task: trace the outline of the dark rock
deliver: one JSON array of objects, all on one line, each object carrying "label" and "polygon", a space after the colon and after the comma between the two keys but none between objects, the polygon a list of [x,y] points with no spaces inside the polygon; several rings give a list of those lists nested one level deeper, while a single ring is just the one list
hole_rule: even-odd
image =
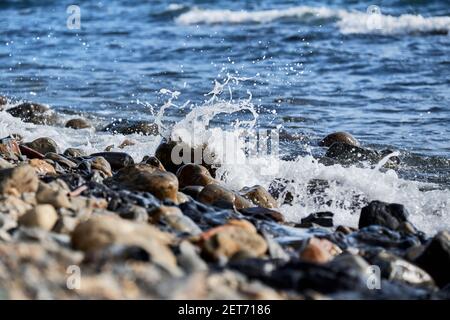
[{"label": "dark rock", "polygon": [[244,215],[244,216],[249,217],[260,220],[267,220],[279,222],[283,222],[285,221],[284,217],[280,212],[273,210],[261,207],[252,207],[248,208],[243,208],[238,211]]},{"label": "dark rock", "polygon": [[22,154],[28,158],[31,159],[44,159],[44,155],[41,153],[25,145],[22,145],[22,143],[19,147]]},{"label": "dark rock", "polygon": [[270,194],[276,199],[280,201],[284,204],[290,204],[292,203],[294,199],[294,195],[293,195],[291,190],[287,189],[289,184],[295,182],[293,181],[289,181],[285,179],[278,179],[279,178],[276,179],[270,183],[268,190],[269,194]]},{"label": "dark rock", "polygon": [[402,224],[408,221],[409,213],[403,205],[399,204],[390,204],[379,201],[373,201],[367,206],[362,208],[359,221],[359,228],[363,228],[367,226],[374,225],[380,225],[389,228],[393,230],[398,230]]},{"label": "dark rock", "polygon": [[145,135],[158,135],[158,125],[154,123],[150,123],[143,121],[139,121],[123,120],[121,121],[117,120],[107,125],[103,130],[110,132],[114,134],[122,134],[127,135],[135,133]]},{"label": "dark rock", "polygon": [[358,146],[360,145],[359,141],[350,134],[345,132],[337,132],[328,135],[322,140],[319,142],[319,146],[328,147],[330,147],[333,143],[338,142],[347,144],[353,146]]},{"label": "dark rock", "polygon": [[0,111],[2,110],[3,106],[7,104],[8,102],[7,98],[3,96],[0,96]]},{"label": "dark rock", "polygon": [[87,156],[87,155],[83,150],[75,148],[69,148],[64,151],[63,155],[74,158],[78,157]]},{"label": "dark rock", "polygon": [[214,180],[207,169],[201,165],[191,164],[186,164],[179,168],[176,174],[180,184],[180,189],[189,186],[205,186],[214,183],[218,183],[215,179]]},{"label": "dark rock", "polygon": [[66,122],[65,127],[75,129],[83,129],[92,127],[86,120],[79,118],[75,119],[72,119]]},{"label": "dark rock", "polygon": [[195,200],[198,200],[198,198],[203,188],[202,186],[190,186],[180,189],[180,191],[187,195],[191,197]]},{"label": "dark rock", "polygon": [[296,225],[296,227],[307,228],[309,228],[313,226],[313,225],[317,225],[325,227],[333,227],[333,218],[334,214],[331,212],[319,212],[308,215],[307,217],[301,219],[301,223]]},{"label": "dark rock", "polygon": [[144,156],[143,161],[142,159],[141,163],[150,165],[163,171],[167,171],[166,170],[158,158],[154,156]]},{"label": "dark rock", "polygon": [[423,252],[415,261],[416,264],[428,272],[433,278],[438,286],[442,288],[450,284],[450,233],[447,231],[442,231],[437,234],[434,237],[426,246]]},{"label": "dark rock", "polygon": [[132,157],[126,153],[122,152],[98,152],[100,153],[95,153],[90,156],[93,157],[102,157],[108,161],[111,166],[112,170],[116,171],[128,166],[134,165],[134,161]]},{"label": "dark rock", "polygon": [[7,138],[0,139],[0,156],[7,160],[18,160],[21,155],[21,152],[18,144],[16,140],[10,137],[5,137]]},{"label": "dark rock", "polygon": [[205,204],[211,205],[215,205],[215,203],[221,202],[225,202],[230,204],[237,209],[249,208],[253,206],[248,200],[230,190],[227,189],[223,186],[216,184],[209,184],[203,188],[198,197],[199,201]]},{"label": "dark rock", "polygon": [[55,124],[57,121],[57,117],[55,113],[48,107],[40,104],[34,103],[30,103],[26,102],[14,107],[7,110],[12,116],[21,118],[23,122],[28,122],[36,124],[51,125]]},{"label": "dark rock", "polygon": [[44,155],[49,152],[58,153],[59,153],[58,147],[56,143],[53,139],[47,137],[43,137],[41,138],[35,139],[34,141],[24,144],[28,147]]},{"label": "dark rock", "polygon": [[50,153],[46,153],[45,158],[48,159],[52,160],[56,162],[60,165],[66,168],[74,168],[78,165],[76,163],[70,160],[65,157],[58,154],[57,153],[49,152]]}]

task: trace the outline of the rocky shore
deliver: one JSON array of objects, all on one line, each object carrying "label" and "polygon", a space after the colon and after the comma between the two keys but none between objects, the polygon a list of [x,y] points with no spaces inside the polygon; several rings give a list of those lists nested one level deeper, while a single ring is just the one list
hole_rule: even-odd
[{"label": "rocky shore", "polygon": [[[289,201],[290,196],[282,181],[275,181],[266,189],[260,185],[248,186],[240,190],[230,190],[215,174],[215,168],[204,163],[177,165],[171,161],[171,151],[178,143],[174,141],[163,141],[154,154],[149,154],[142,159],[134,159],[125,152],[102,151],[91,155],[73,147],[62,151],[52,137],[41,137],[32,141],[24,141],[20,132],[10,132],[9,136],[0,138],[0,299],[450,299],[450,233],[445,231],[429,236],[417,229],[408,219],[408,212],[402,204],[371,201],[360,211],[358,228],[334,224],[332,212],[312,212],[299,223],[287,222],[278,206]],[[400,160],[389,150],[377,151],[365,148],[349,133],[334,133],[324,138],[319,144],[328,150],[321,163],[349,165],[364,161],[376,163],[385,158],[384,166],[395,167]],[[58,115],[46,106],[35,103],[22,103],[6,109],[10,115],[38,125],[56,125]],[[122,122],[109,124],[103,129],[112,133],[158,135],[158,126],[143,122]],[[68,121],[65,126],[76,130],[92,127],[86,119],[76,118]],[[320,199],[325,180],[311,180],[310,194]],[[7,98],[0,98],[0,111],[7,103]],[[134,143],[125,139],[121,147]]]}]

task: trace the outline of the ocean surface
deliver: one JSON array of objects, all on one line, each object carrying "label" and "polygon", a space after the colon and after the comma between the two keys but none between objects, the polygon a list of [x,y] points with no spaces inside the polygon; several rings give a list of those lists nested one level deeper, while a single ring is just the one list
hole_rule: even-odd
[{"label": "ocean surface", "polygon": [[[227,1],[223,0],[151,1],[138,0],[96,1],[3,0],[0,4],[0,95],[47,104],[69,118],[79,114],[89,119],[99,128],[116,119],[152,120],[160,124],[163,135],[192,136],[220,149],[219,136],[234,135],[240,128],[282,130],[284,138],[278,157],[260,157],[251,163],[223,165],[219,170],[225,184],[235,189],[258,183],[268,187],[274,179],[288,180],[290,189],[295,196],[293,205],[283,205],[280,210],[291,220],[298,220],[309,213],[327,210],[335,212],[337,223],[356,225],[360,208],[371,200],[403,203],[411,213],[413,222],[429,233],[450,228],[450,7],[449,1],[401,0],[369,2],[348,0],[332,1]],[[388,148],[399,152],[402,163],[396,170],[384,170],[381,166],[349,167],[321,165],[314,159],[325,153],[316,143],[325,135],[335,131],[348,131],[359,139],[364,146],[380,150]],[[28,139],[49,135],[62,147],[81,147],[88,151],[102,150],[112,144],[118,145],[126,137],[107,133],[26,124],[2,111],[0,117],[0,136],[18,132]],[[153,153],[161,138],[132,135],[137,144],[124,149],[139,161],[144,155]],[[325,203],[312,198],[306,190],[310,179],[324,179],[330,181]],[[67,7],[74,4],[80,7],[80,29],[69,29]],[[263,169],[275,163],[277,172],[262,174]]]}]

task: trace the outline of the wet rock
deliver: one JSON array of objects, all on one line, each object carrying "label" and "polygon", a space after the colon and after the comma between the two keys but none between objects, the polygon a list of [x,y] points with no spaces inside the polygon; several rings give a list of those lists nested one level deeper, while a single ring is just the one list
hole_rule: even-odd
[{"label": "wet rock", "polygon": [[163,165],[162,164],[159,160],[159,159],[154,156],[145,156],[142,161],[141,163],[150,165],[163,171],[166,171]]},{"label": "wet rock", "polygon": [[177,201],[178,181],[175,175],[169,172],[163,171],[149,165],[143,164],[136,164],[138,165],[129,166],[119,170],[110,182],[118,185],[129,190],[149,192],[160,200],[169,199],[175,202]]},{"label": "wet rock", "polygon": [[343,252],[338,246],[331,242],[325,239],[320,239],[313,236],[307,243],[303,249],[300,254],[300,258],[305,261],[313,263],[320,264],[326,263],[332,260],[336,256]]},{"label": "wet rock", "polygon": [[247,222],[249,226],[242,223],[238,224],[229,224],[208,230],[206,233],[202,234],[202,241],[201,246],[204,254],[214,259],[231,258],[238,254],[243,254],[247,256],[257,257],[263,255],[267,250],[267,245],[263,237],[259,235],[253,225],[252,225]]},{"label": "wet rock", "polygon": [[44,155],[41,153],[25,145],[21,144],[19,147],[22,154],[23,155],[27,157],[29,159],[44,159]]},{"label": "wet rock", "polygon": [[66,122],[65,126],[66,128],[79,129],[83,129],[92,127],[85,119],[79,118],[75,118],[77,119],[72,119]]},{"label": "wet rock", "polygon": [[239,210],[239,212],[243,214],[244,216],[253,218],[259,220],[267,220],[279,222],[283,222],[285,221],[284,217],[280,212],[273,210],[265,208],[259,207],[251,207],[249,208],[244,208]]},{"label": "wet rock", "polygon": [[450,233],[447,231],[442,231],[437,234],[434,237],[426,246],[423,252],[415,261],[415,263],[429,273],[433,278],[438,286],[442,288],[450,283]]},{"label": "wet rock", "polygon": [[202,186],[189,186],[181,189],[180,191],[196,200],[198,200],[198,198],[203,188]]},{"label": "wet rock", "polygon": [[371,265],[375,265],[380,268],[382,277],[390,281],[399,281],[411,285],[416,286],[429,287],[434,288],[434,282],[430,276],[430,275],[420,268],[393,254],[383,250],[378,252],[367,252],[364,256]]},{"label": "wet rock", "polygon": [[18,160],[21,155],[21,152],[18,144],[16,140],[10,137],[6,137],[8,138],[4,138],[0,139],[0,157],[2,157],[7,160]]},{"label": "wet rock", "polygon": [[93,170],[96,170],[102,173],[107,177],[111,177],[112,175],[112,171],[110,163],[103,157],[99,156],[95,156],[84,160],[80,163],[78,167],[83,170],[85,170],[89,173],[92,173]]},{"label": "wet rock", "polygon": [[50,152],[45,155],[45,159],[49,159],[53,161],[54,161],[60,165],[65,168],[74,168],[78,165],[76,163],[72,161],[65,157],[55,153]]},{"label": "wet rock", "polygon": [[196,246],[191,243],[187,241],[182,241],[179,246],[179,253],[177,257],[178,263],[185,271],[189,273],[196,272],[204,271],[208,270],[208,265],[201,258],[198,251]]},{"label": "wet rock", "polygon": [[203,188],[198,197],[199,201],[205,204],[215,205],[220,204],[219,206],[223,207],[222,203],[227,203],[239,210],[240,209],[252,207],[252,204],[248,200],[218,184],[209,184]]},{"label": "wet rock", "polygon": [[247,187],[243,188],[240,192],[240,195],[254,203],[255,205],[266,208],[277,208],[278,206],[277,202],[267,190],[263,187],[259,185],[256,185],[252,187]]},{"label": "wet rock", "polygon": [[56,143],[53,139],[45,137],[41,138],[39,138],[29,143],[24,144],[30,148],[44,155],[49,152],[56,153],[58,153],[58,147]]},{"label": "wet rock", "polygon": [[180,189],[188,186],[205,186],[214,183],[218,182],[212,177],[207,169],[201,165],[191,164],[186,164],[179,168],[177,172],[177,177],[179,181]]},{"label": "wet rock", "polygon": [[348,235],[357,230],[353,228],[346,226],[340,225],[336,227],[336,232],[339,232],[345,234],[343,235]]},{"label": "wet rock", "polygon": [[290,189],[290,183],[292,183],[295,181],[289,181],[285,179],[280,179],[278,178],[273,181],[269,184],[268,190],[269,194],[275,199],[277,199],[280,203],[285,204],[290,204],[292,203],[294,199],[293,190]]},{"label": "wet rock", "polygon": [[0,170],[0,194],[8,194],[19,195],[25,192],[35,192],[38,188],[38,177],[35,171],[31,166],[27,165],[19,165],[19,166],[12,168]]},{"label": "wet rock", "polygon": [[64,151],[63,155],[74,158],[78,157],[87,156],[87,155],[83,150],[76,148],[69,148]]},{"label": "wet rock", "polygon": [[177,143],[173,141],[169,141],[171,142],[162,142],[157,148],[155,152],[155,157],[159,160],[166,170],[171,172],[175,174],[178,170],[183,164],[184,163],[174,163],[172,160],[172,151],[175,146],[177,146]]},{"label": "wet rock", "polygon": [[36,201],[41,204],[49,204],[57,209],[64,208],[69,208],[71,205],[68,195],[68,191],[61,188],[57,188],[40,182],[38,189],[36,193]]},{"label": "wet rock", "polygon": [[7,110],[12,116],[20,118],[22,121],[36,124],[47,125],[54,125],[57,120],[57,116],[49,107],[39,104],[26,102],[14,107]]},{"label": "wet rock", "polygon": [[319,146],[328,147],[329,147],[336,142],[338,142],[353,146],[358,146],[360,145],[359,141],[350,134],[345,132],[338,132],[327,135],[323,140],[319,141]]},{"label": "wet rock", "polygon": [[93,157],[102,157],[108,161],[112,169],[112,170],[116,171],[128,166],[133,165],[134,161],[132,157],[126,153],[122,152],[101,152],[99,153],[95,153],[90,156]]},{"label": "wet rock", "polygon": [[37,159],[33,159],[28,162],[31,167],[33,167],[38,175],[56,175],[56,173],[55,169],[52,165],[47,162],[43,160]]},{"label": "wet rock", "polygon": [[37,206],[20,217],[19,221],[20,225],[28,227],[36,227],[45,230],[50,231],[55,224],[58,218],[56,211],[52,205],[38,205]]},{"label": "wet rock", "polygon": [[107,125],[102,131],[107,131],[116,134],[122,134],[127,135],[135,133],[145,135],[158,135],[159,131],[158,130],[158,125],[154,123],[150,123],[143,121],[139,121],[124,120],[120,121],[115,121]]},{"label": "wet rock", "polygon": [[118,147],[120,149],[122,149],[128,146],[132,146],[136,144],[135,142],[129,139],[125,139]]},{"label": "wet rock", "polygon": [[7,98],[3,96],[0,96],[0,111],[3,110],[3,106],[5,106],[8,102]]},{"label": "wet rock", "polygon": [[177,192],[177,199],[176,203],[179,204],[187,202],[191,200],[187,195],[181,192]]},{"label": "wet rock", "polygon": [[140,224],[121,219],[113,216],[97,216],[79,224],[72,233],[71,238],[72,245],[75,249],[87,252],[89,251],[101,249],[114,244],[139,246],[145,249],[149,254],[152,260],[171,271],[176,272],[177,269],[175,257],[168,247],[172,240],[172,236],[159,230],[151,225]]},{"label": "wet rock", "polygon": [[324,227],[333,227],[333,218],[334,214],[331,212],[318,212],[309,215],[306,217],[301,219],[301,223],[296,225],[296,227],[304,228],[308,228],[312,227],[316,225]]},{"label": "wet rock", "polygon": [[373,201],[367,206],[362,208],[359,221],[358,228],[363,228],[372,225],[379,225],[395,230],[399,229],[402,224],[408,221],[409,213],[403,205],[394,203],[390,204],[379,201]]}]

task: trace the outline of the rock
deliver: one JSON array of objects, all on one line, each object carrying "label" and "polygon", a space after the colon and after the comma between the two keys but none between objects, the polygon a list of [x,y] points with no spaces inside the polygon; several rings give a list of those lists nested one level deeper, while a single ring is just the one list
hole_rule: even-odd
[{"label": "rock", "polygon": [[333,143],[338,142],[347,144],[353,146],[360,146],[360,145],[359,141],[350,134],[345,132],[337,132],[328,135],[322,140],[319,142],[319,146],[328,147],[330,147]]},{"label": "rock", "polygon": [[201,165],[191,164],[186,164],[179,168],[177,172],[177,177],[179,181],[180,189],[188,186],[205,186],[209,184],[218,183],[211,175],[207,169]]},{"label": "rock", "polygon": [[390,204],[379,201],[371,201],[368,206],[362,208],[361,212],[358,226],[360,229],[371,225],[379,225],[395,230],[399,229],[402,224],[408,221],[409,213],[403,205],[399,204]]},{"label": "rock", "polygon": [[78,224],[78,219],[73,217],[67,216],[60,216],[57,221],[52,231],[56,232],[57,233],[70,235]]},{"label": "rock", "polygon": [[301,252],[300,257],[302,260],[318,264],[326,263],[332,260],[336,256],[343,252],[338,246],[328,240],[324,239],[320,239],[313,236],[308,242]]},{"label": "rock", "polygon": [[7,160],[18,160],[21,155],[21,152],[18,144],[16,140],[10,137],[0,139],[0,156]]},{"label": "rock", "polygon": [[44,159],[44,155],[41,153],[32,149],[25,145],[21,144],[19,147],[22,154],[23,155],[27,157],[29,159]]},{"label": "rock", "polygon": [[197,235],[201,233],[201,229],[188,217],[183,214],[181,210],[177,207],[169,206],[162,206],[149,213],[153,220],[163,221],[177,231],[185,233],[191,235]]},{"label": "rock", "polygon": [[49,159],[54,161],[60,165],[65,168],[74,168],[78,165],[76,163],[70,160],[65,157],[55,153],[50,152],[45,155],[45,159]]},{"label": "rock", "polygon": [[163,165],[162,164],[159,160],[159,159],[154,156],[145,156],[142,161],[141,163],[150,165],[163,171],[166,171]]},{"label": "rock", "polygon": [[122,134],[127,135],[135,133],[145,135],[158,135],[158,125],[154,123],[150,123],[143,121],[135,121],[125,120],[121,121],[119,120],[111,123],[106,126],[102,131],[106,131],[110,132],[114,134]]},{"label": "rock", "polygon": [[13,168],[15,166],[1,157],[0,158],[0,170],[9,168]]},{"label": "rock", "polygon": [[59,188],[53,188],[49,185],[40,182],[38,189],[36,193],[36,201],[41,204],[49,204],[57,209],[64,208],[68,208],[72,206],[69,200],[68,193],[66,190]]},{"label": "rock", "polygon": [[136,144],[134,141],[127,139],[126,139],[117,147],[120,149],[122,149],[128,146],[132,146]]},{"label": "rock", "polygon": [[40,175],[56,175],[56,173],[55,169],[52,165],[47,162],[43,160],[37,159],[33,159],[29,161],[29,165],[34,168],[37,174]]},{"label": "rock", "polygon": [[0,111],[3,110],[3,106],[5,106],[8,102],[7,98],[3,96],[0,96]]},{"label": "rock", "polygon": [[72,245],[75,249],[87,252],[104,248],[110,245],[133,245],[143,247],[149,254],[152,261],[172,271],[177,270],[176,259],[168,246],[172,241],[171,235],[165,233],[150,225],[136,223],[121,219],[114,216],[97,216],[79,224],[72,233],[71,238]]},{"label": "rock", "polygon": [[66,122],[65,126],[66,128],[79,129],[83,129],[92,127],[85,119],[79,118],[75,118],[77,119],[72,119]]},{"label": "rock", "polygon": [[414,286],[431,287],[435,286],[433,281],[429,274],[420,268],[399,257],[398,257],[393,254],[383,250],[375,253],[370,252],[364,255],[367,261],[372,265],[378,266],[381,270],[381,276],[390,281],[399,281]]},{"label": "rock", "polygon": [[106,177],[111,177],[112,175],[112,169],[110,163],[103,157],[99,156],[95,156],[84,160],[84,161],[79,164],[79,168],[84,169],[85,169],[90,173],[94,170],[96,170],[103,173]]},{"label": "rock", "polygon": [[0,170],[0,194],[8,194],[19,195],[25,192],[36,192],[38,188],[38,177],[35,171],[31,166],[27,165],[19,165],[19,166],[12,168]]},{"label": "rock", "polygon": [[239,210],[239,212],[243,214],[244,216],[253,218],[259,220],[269,220],[279,222],[283,222],[285,221],[284,217],[280,212],[273,210],[261,207],[252,207],[248,208],[244,208]]},{"label": "rock", "polygon": [[87,156],[87,155],[83,150],[75,148],[69,148],[64,151],[63,155],[66,156],[74,158],[78,157]]},{"label": "rock", "polygon": [[191,200],[187,195],[181,192],[177,192],[177,199],[176,203],[179,204],[183,203],[188,202]]},{"label": "rock", "polygon": [[198,197],[199,201],[203,203],[212,205],[220,203],[227,203],[239,210],[239,209],[248,208],[252,206],[252,205],[249,201],[224,187],[217,184],[209,184],[203,188]]},{"label": "rock", "polygon": [[160,200],[169,199],[175,202],[177,201],[178,181],[175,175],[169,172],[163,171],[152,166],[144,164],[135,164],[137,165],[128,166],[118,171],[110,182],[117,184],[124,188],[130,190],[147,192],[151,193]]},{"label": "rock", "polygon": [[155,157],[159,160],[166,170],[171,172],[175,174],[178,170],[183,164],[184,163],[177,164],[172,161],[172,150],[177,144],[176,142],[172,141],[168,142],[162,142],[157,148],[155,152]]},{"label": "rock", "polygon": [[202,186],[189,186],[181,189],[180,191],[187,195],[191,197],[195,200],[198,200],[198,198],[203,188]]},{"label": "rock", "polygon": [[95,153],[90,156],[93,157],[103,157],[110,164],[111,168],[115,171],[119,170],[123,168],[134,164],[134,161],[132,157],[126,153],[122,152],[98,152],[100,153]]},{"label": "rock", "polygon": [[35,227],[40,228],[44,230],[50,231],[55,224],[58,218],[56,211],[53,206],[46,204],[41,205],[37,205],[36,207],[29,211],[19,218],[19,224],[29,227]]},{"label": "rock", "polygon": [[6,111],[13,116],[22,119],[22,121],[36,124],[47,125],[54,125],[57,121],[57,117],[55,113],[48,107],[40,104],[27,102],[19,105],[15,107],[9,109]]},{"label": "rock", "polygon": [[58,153],[58,147],[55,141],[50,138],[44,137],[43,138],[39,138],[29,143],[24,144],[30,148],[44,155],[49,152],[56,153]]},{"label": "rock", "polygon": [[415,263],[429,273],[433,278],[438,286],[442,288],[450,283],[450,233],[447,231],[441,231],[435,235],[433,239],[427,244],[423,252],[415,261]]},{"label": "rock", "polygon": [[331,212],[319,212],[308,215],[307,217],[301,219],[301,223],[297,225],[296,226],[296,227],[307,228],[313,227],[314,225],[318,225],[324,227],[333,227],[333,218],[334,214]]},{"label": "rock", "polygon": [[240,195],[254,203],[255,205],[266,208],[277,208],[278,206],[277,202],[265,188],[259,185],[256,185],[252,187],[247,187],[243,188],[240,192]]},{"label": "rock", "polygon": [[208,265],[202,260],[197,251],[197,247],[191,243],[187,241],[181,241],[179,248],[180,253],[177,257],[178,263],[183,269],[189,273],[195,272],[204,271],[208,270]]},{"label": "rock", "polygon": [[209,230],[202,235],[202,241],[201,245],[203,253],[216,260],[224,257],[231,258],[239,253],[243,253],[249,256],[255,257],[262,256],[267,250],[267,245],[263,237],[257,233],[253,225],[247,226],[248,222],[246,224],[240,223],[238,224],[234,223],[221,226]]}]

